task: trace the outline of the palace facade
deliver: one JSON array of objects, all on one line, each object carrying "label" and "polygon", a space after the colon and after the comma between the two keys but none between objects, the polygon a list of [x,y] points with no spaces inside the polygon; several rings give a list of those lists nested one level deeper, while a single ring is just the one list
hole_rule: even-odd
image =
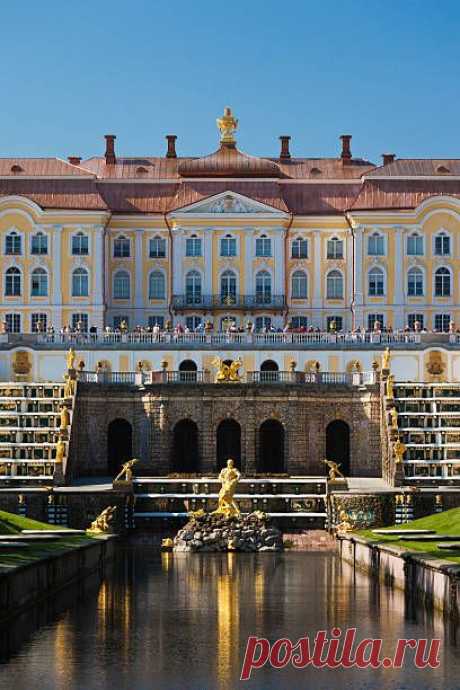
[{"label": "palace facade", "polygon": [[118,158],[115,149],[115,135],[106,135],[105,156],[87,159],[0,159],[0,263],[2,298],[0,318],[11,332],[35,332],[38,323],[59,329],[66,325],[102,329],[126,321],[129,326],[180,323],[192,329],[209,320],[217,331],[230,319],[240,325],[252,322],[258,330],[271,325],[276,328],[313,326],[325,331],[334,321],[336,329],[373,328],[375,322],[398,329],[418,322],[428,330],[448,330],[451,321],[460,323],[460,160],[400,159],[386,153],[381,166],[351,155],[351,136],[342,135],[340,157],[315,159],[291,156],[289,136],[282,136],[278,158],[253,157],[238,150],[235,140],[236,121],[228,108],[217,123],[222,137],[217,152],[199,158],[182,158],[176,155],[176,136],[168,135],[165,157]]}]

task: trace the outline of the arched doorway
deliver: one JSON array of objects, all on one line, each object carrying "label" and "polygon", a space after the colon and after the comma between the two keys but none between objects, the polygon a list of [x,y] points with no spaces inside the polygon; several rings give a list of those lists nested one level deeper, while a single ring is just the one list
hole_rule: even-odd
[{"label": "arched doorway", "polygon": [[197,379],[197,367],[196,363],[192,360],[185,360],[180,363],[179,368],[179,377],[181,382],[195,382]]},{"label": "arched doorway", "polygon": [[126,419],[118,418],[108,424],[107,439],[107,465],[109,475],[114,476],[119,473],[122,464],[131,459],[133,454],[132,445],[132,426]]},{"label": "arched doorway", "polygon": [[271,360],[266,360],[261,364],[260,375],[260,380],[267,382],[273,381],[277,381],[279,377],[279,369],[278,365],[275,361]]},{"label": "arched doorway", "polygon": [[336,420],[328,424],[326,431],[326,455],[327,459],[341,464],[340,470],[346,477],[350,472],[350,429],[347,423],[341,420]]},{"label": "arched doorway", "polygon": [[218,426],[217,431],[216,458],[217,468],[219,472],[225,465],[228,459],[232,458],[235,462],[236,467],[241,468],[241,428],[238,422],[233,419],[224,419]]},{"label": "arched doorway", "polygon": [[171,466],[173,472],[192,473],[199,472],[198,426],[191,420],[185,419],[178,422],[173,429],[173,440]]},{"label": "arched doorway", "polygon": [[284,444],[285,434],[283,425],[278,420],[266,420],[261,426],[259,430],[259,442],[257,464],[257,473],[285,473],[284,448]]}]

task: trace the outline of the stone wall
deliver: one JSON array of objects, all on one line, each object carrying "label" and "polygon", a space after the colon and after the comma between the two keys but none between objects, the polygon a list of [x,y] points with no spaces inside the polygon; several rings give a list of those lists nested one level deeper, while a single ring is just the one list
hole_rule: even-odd
[{"label": "stone wall", "polygon": [[362,389],[346,386],[280,384],[248,385],[159,384],[142,388],[97,384],[79,384],[77,406],[78,422],[71,433],[76,436],[70,461],[73,476],[107,475],[108,425],[118,418],[128,420],[133,430],[133,456],[139,458],[137,473],[160,475],[170,472],[174,427],[180,420],[189,419],[197,425],[201,473],[216,472],[216,439],[219,423],[230,418],[239,423],[241,431],[242,472],[249,474],[256,472],[257,459],[260,454],[260,425],[267,420],[276,420],[283,425],[285,468],[289,474],[325,476],[325,467],[322,461],[326,454],[326,428],[331,421],[342,420],[348,424],[350,431],[350,476],[381,476],[380,404],[378,386],[371,386]]}]

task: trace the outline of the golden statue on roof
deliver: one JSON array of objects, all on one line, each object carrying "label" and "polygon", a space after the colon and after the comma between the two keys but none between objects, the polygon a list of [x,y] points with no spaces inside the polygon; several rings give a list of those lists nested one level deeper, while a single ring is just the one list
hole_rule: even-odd
[{"label": "golden statue on roof", "polygon": [[236,142],[234,134],[238,126],[238,121],[232,114],[231,108],[227,106],[224,109],[224,115],[216,120],[218,128],[221,134],[221,138],[220,140],[222,144],[235,144]]}]

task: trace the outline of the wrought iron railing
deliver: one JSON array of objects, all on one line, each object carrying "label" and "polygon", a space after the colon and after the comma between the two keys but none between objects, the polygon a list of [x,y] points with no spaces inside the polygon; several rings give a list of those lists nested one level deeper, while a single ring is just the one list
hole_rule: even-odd
[{"label": "wrought iron railing", "polygon": [[202,295],[192,294],[174,295],[172,301],[172,308],[175,310],[199,309],[283,309],[286,304],[286,299],[284,295],[275,295],[261,292],[254,295],[226,294],[214,295]]}]

